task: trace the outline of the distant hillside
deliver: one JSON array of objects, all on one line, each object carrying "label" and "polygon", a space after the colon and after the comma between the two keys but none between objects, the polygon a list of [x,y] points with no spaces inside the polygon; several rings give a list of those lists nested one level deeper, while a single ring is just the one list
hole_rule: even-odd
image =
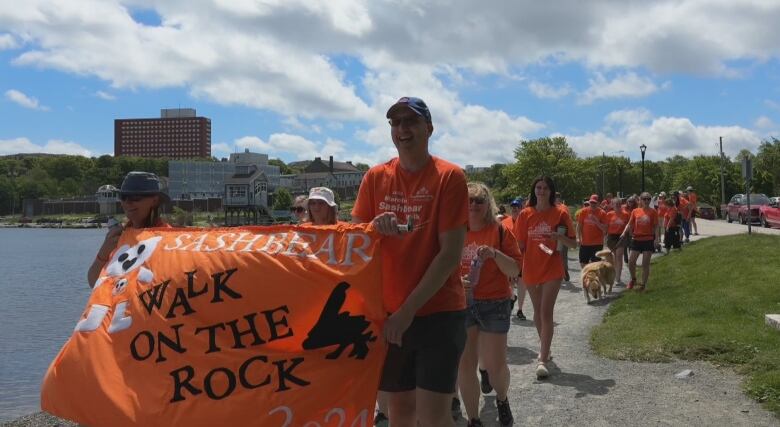
[{"label": "distant hillside", "polygon": [[287,167],[288,166],[294,169],[302,170],[309,166],[312,162],[311,160],[302,160],[304,161],[299,161],[287,163]]}]

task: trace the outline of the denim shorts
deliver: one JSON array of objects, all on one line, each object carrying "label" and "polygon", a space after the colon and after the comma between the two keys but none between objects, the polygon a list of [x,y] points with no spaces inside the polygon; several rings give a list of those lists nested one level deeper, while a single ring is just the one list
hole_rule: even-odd
[{"label": "denim shorts", "polygon": [[480,332],[499,333],[507,334],[510,328],[511,310],[511,299],[501,299],[499,300],[475,300],[474,304],[467,309],[465,324],[467,329],[473,326],[477,326]]}]

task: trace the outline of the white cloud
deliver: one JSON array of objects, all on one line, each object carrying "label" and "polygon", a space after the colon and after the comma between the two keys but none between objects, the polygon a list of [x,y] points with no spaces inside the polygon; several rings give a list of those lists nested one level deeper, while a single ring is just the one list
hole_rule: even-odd
[{"label": "white cloud", "polygon": [[481,106],[468,105],[458,109],[453,120],[457,125],[447,128],[431,141],[431,151],[442,156],[451,161],[463,166],[470,164],[478,166],[486,166],[496,163],[506,163],[513,160],[514,150],[522,139],[527,139],[530,134],[538,132],[543,126],[524,117],[512,117],[502,111],[490,110]]},{"label": "white cloud", "polygon": [[639,146],[643,144],[647,146],[647,158],[653,160],[662,160],[675,155],[690,157],[703,154],[717,155],[719,136],[724,138],[724,152],[731,157],[744,148],[755,151],[761,141],[761,136],[752,130],[736,126],[707,126],[695,125],[689,118],[673,117],[663,117],[651,118],[643,111],[633,117],[640,117],[629,125],[613,129],[610,125],[618,117],[631,117],[631,113],[623,112],[611,112],[604,121],[608,123],[602,130],[578,135],[566,135],[567,140],[578,155],[586,157],[623,151],[623,154],[637,160],[640,156]]},{"label": "white cloud", "polygon": [[39,104],[39,102],[36,98],[28,96],[22,92],[14,89],[10,89],[5,92],[5,98],[25,108],[37,110],[42,111],[49,111],[49,107],[44,106]]},{"label": "white cloud", "polygon": [[22,137],[8,140],[0,140],[0,155],[5,155],[25,153],[37,153],[60,154],[78,155],[88,157],[92,157],[92,152],[78,144],[73,142],[58,140],[50,140],[43,146],[33,143],[27,138]]},{"label": "white cloud", "polygon": [[[74,0],[60,3],[53,9],[49,0],[26,0],[23,5],[7,3],[0,7],[4,31],[0,43],[7,47],[22,39],[26,48],[13,62],[18,65],[55,69],[80,75],[95,76],[119,88],[187,87],[193,95],[225,105],[240,105],[277,112],[285,116],[368,122],[377,108],[399,94],[387,88],[364,98],[332,58],[344,55],[361,62],[368,78],[386,72],[373,64],[372,56],[411,68],[426,67],[457,75],[464,69],[480,74],[510,74],[513,68],[532,64],[549,65],[575,62],[593,70],[625,72],[612,81],[597,77],[581,99],[585,103],[612,97],[643,96],[658,90],[656,83],[625,70],[646,69],[652,72],[677,72],[734,75],[729,64],[735,61],[765,61],[780,56],[780,25],[780,4],[757,1],[727,2],[686,1],[630,2],[591,2],[576,8],[559,2],[493,1],[490,8],[467,0],[441,2],[386,2],[337,0],[247,1],[170,0],[165,2]],[[157,27],[135,22],[129,12],[134,7],[152,8],[162,23]],[[530,89],[541,97],[560,97],[569,92],[565,86],[556,88],[535,82]]]},{"label": "white cloud", "polygon": [[212,155],[216,157],[228,157],[230,153],[234,152],[234,150],[229,144],[222,142],[218,143],[213,143],[211,147],[212,149]]},{"label": "white cloud", "polygon": [[600,99],[616,98],[635,97],[641,97],[649,95],[655,92],[660,88],[650,79],[646,77],[642,77],[633,72],[629,72],[620,75],[610,81],[601,73],[596,73],[595,77],[589,80],[590,86],[580,97],[578,101],[581,104],[589,104]]},{"label": "white cloud", "polygon": [[[52,9],[51,0],[28,0],[0,5],[0,48],[23,47],[12,63],[18,66],[51,69],[103,80],[115,89],[183,88],[206,102],[268,110],[287,118],[287,133],[277,133],[265,139],[237,139],[233,145],[248,144],[299,157],[343,147],[329,142],[325,131],[317,142],[294,133],[321,132],[322,128],[339,130],[342,122],[359,127],[354,136],[367,143],[364,151],[349,150],[352,156],[380,161],[395,155],[384,118],[385,109],[401,95],[421,95],[430,105],[436,129],[431,148],[457,162],[479,165],[511,159],[515,144],[543,128],[536,120],[470,102],[456,91],[464,76],[494,74],[510,78],[530,64],[546,69],[573,63],[594,74],[590,87],[578,93],[582,105],[606,99],[643,97],[668,87],[660,73],[686,73],[733,76],[743,67],[780,58],[780,25],[780,3],[761,1],[726,2],[664,0],[653,2],[588,2],[576,7],[560,2],[498,0],[488,7],[473,1],[394,2],[359,0],[279,0],[253,1],[169,0],[161,3],[144,0],[69,0]],[[611,118],[604,135],[625,134],[651,126],[654,119],[638,114]],[[528,89],[538,97],[555,99],[576,93],[574,87],[547,84],[548,76],[528,84]],[[161,25],[142,25],[129,15],[134,6],[155,10]],[[312,153],[285,150],[299,145]],[[339,65],[346,56],[356,67]],[[462,123],[479,118],[469,129]]]},{"label": "white cloud", "polygon": [[761,117],[757,118],[754,124],[755,127],[761,129],[771,129],[775,127],[776,126],[774,122],[769,117],[763,116],[759,116]]},{"label": "white cloud", "polygon": [[338,140],[329,138],[322,142],[309,140],[299,135],[284,133],[274,133],[265,141],[256,136],[247,136],[239,138],[235,142],[235,146],[241,149],[249,148],[251,151],[267,153],[273,156],[282,157],[293,157],[299,160],[310,160],[316,157],[327,158],[332,155],[336,160],[345,156],[351,157],[352,153],[347,153],[345,142]]},{"label": "white cloud", "polygon": [[571,92],[571,87],[567,84],[556,88],[550,85],[534,81],[529,84],[529,89],[536,97],[544,99],[558,99],[567,95]]},{"label": "white cloud", "polygon": [[611,124],[616,124],[620,126],[630,126],[644,123],[652,119],[652,113],[646,109],[635,109],[633,110],[621,110],[610,112],[605,119],[606,123]]},{"label": "white cloud", "polygon": [[15,38],[10,34],[0,34],[0,51],[5,50],[14,49],[19,46]]},{"label": "white cloud", "polygon": [[94,95],[99,98],[104,99],[102,100],[112,101],[116,100],[116,96],[113,95],[109,93],[99,90],[97,91],[96,91]]}]

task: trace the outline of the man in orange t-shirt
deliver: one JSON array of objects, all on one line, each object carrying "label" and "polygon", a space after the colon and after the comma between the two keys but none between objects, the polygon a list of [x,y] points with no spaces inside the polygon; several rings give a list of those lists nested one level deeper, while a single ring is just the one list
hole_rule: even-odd
[{"label": "man in orange t-shirt", "polygon": [[594,254],[603,249],[604,238],[607,230],[607,224],[606,213],[599,206],[598,196],[594,194],[590,198],[588,207],[582,209],[576,219],[577,223],[577,239],[580,245],[579,252],[579,260],[582,268],[590,262],[601,260]]},{"label": "man in orange t-shirt", "polygon": [[[465,238],[468,219],[468,196],[465,175],[460,167],[429,154],[428,146],[433,127],[430,112],[426,104],[419,98],[403,97],[390,107],[386,115],[389,120],[392,140],[398,151],[398,157],[373,167],[364,176],[352,214],[353,222],[372,222],[380,233],[386,236],[381,245],[383,268],[382,276],[385,308],[390,314],[385,323],[384,332],[389,345],[379,390],[389,393],[389,415],[393,425],[442,425],[451,423],[450,404],[456,385],[459,360],[465,344],[465,295],[458,269]],[[414,218],[414,229],[409,235],[400,235],[397,224],[406,222]]]}]

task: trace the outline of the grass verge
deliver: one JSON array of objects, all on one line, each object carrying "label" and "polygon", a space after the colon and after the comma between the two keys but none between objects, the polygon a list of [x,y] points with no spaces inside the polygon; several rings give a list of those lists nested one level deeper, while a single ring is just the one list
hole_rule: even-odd
[{"label": "grass verge", "polygon": [[614,359],[661,362],[676,359],[709,361],[715,364],[732,366],[746,376],[744,387],[748,395],[765,404],[766,408],[780,416],[780,331],[765,325],[764,314],[780,312],[780,237],[758,234],[708,238],[686,246],[682,252],[659,258],[653,261],[648,291],[642,294],[627,292],[610,306],[603,323],[591,334],[591,344],[597,354]]}]

